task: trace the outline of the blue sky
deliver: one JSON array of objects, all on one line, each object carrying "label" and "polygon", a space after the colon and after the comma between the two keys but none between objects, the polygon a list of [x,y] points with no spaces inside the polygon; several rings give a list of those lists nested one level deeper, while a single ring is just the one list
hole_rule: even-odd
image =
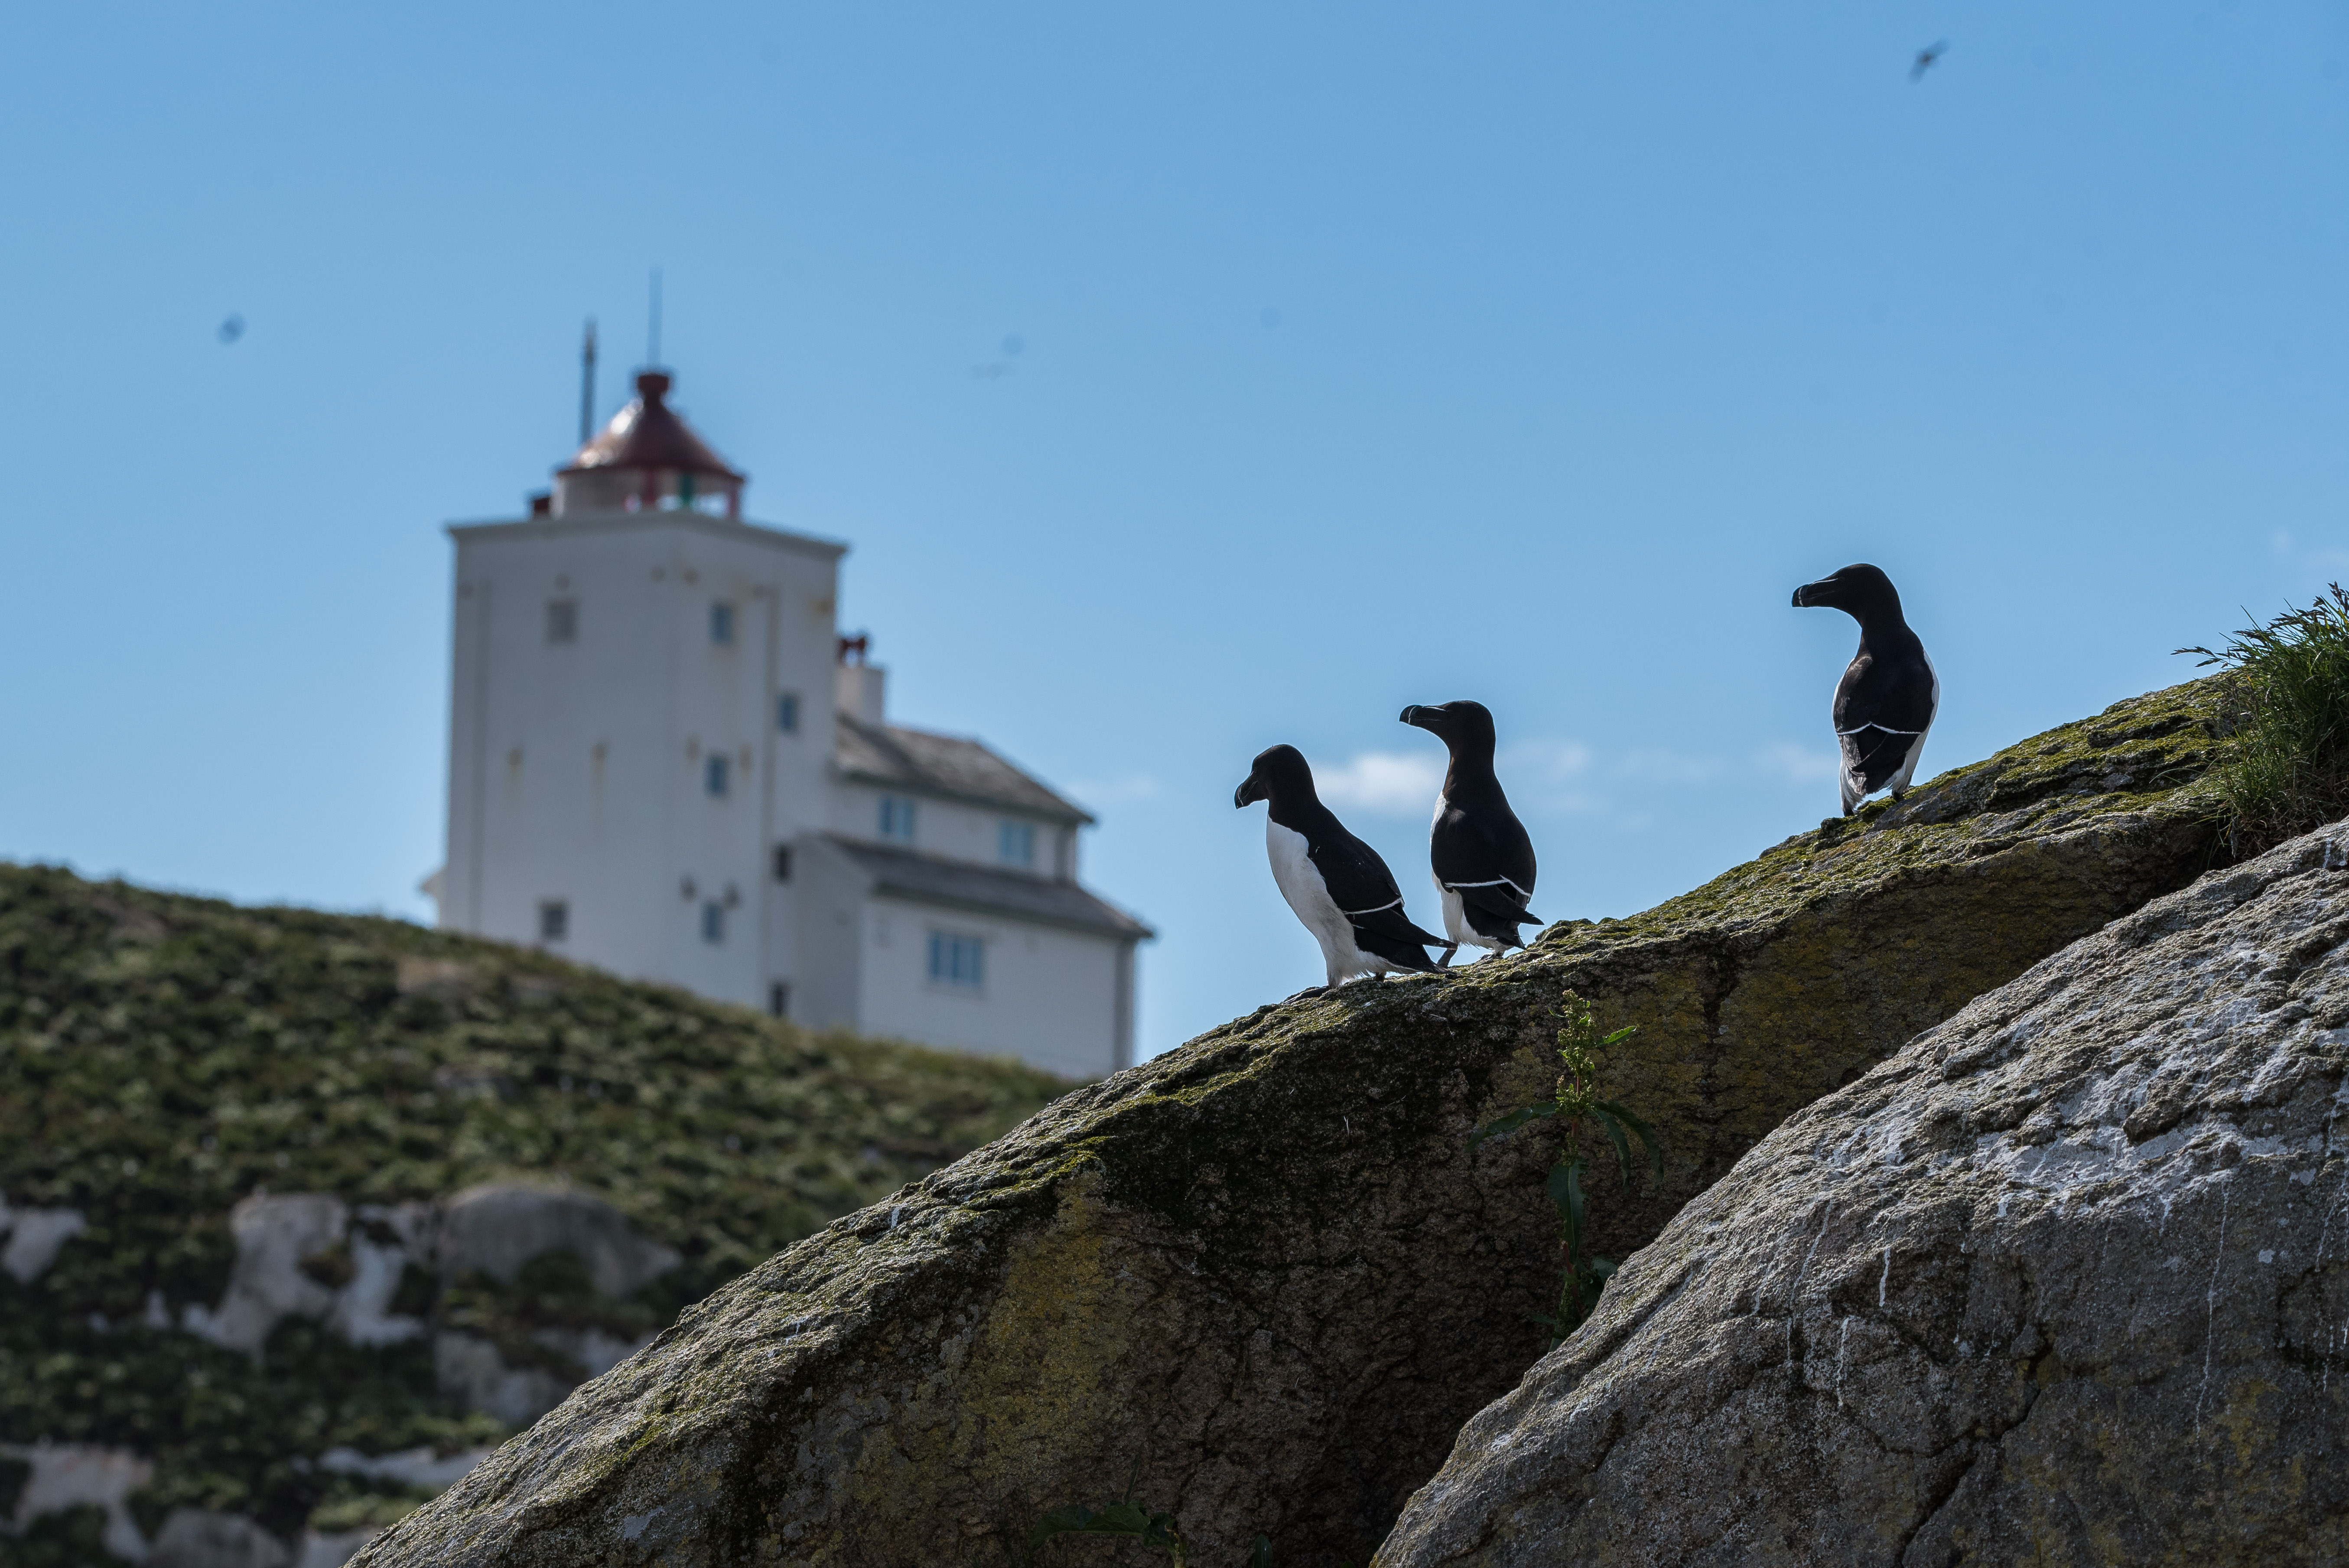
[{"label": "blue sky", "polygon": [[17,71],[0,104],[0,447],[9,487],[0,509],[0,854],[230,896],[420,915],[442,826],[450,519],[510,515],[573,443],[580,319],[605,323],[606,413],[642,352],[646,273],[661,267],[679,406],[751,478],[754,517],[847,540],[843,621],[873,631],[901,721],[981,736],[1097,810],[1087,878],[1161,928],[1142,966],[1143,1047],[1155,1051],[1320,974],[1230,792],[1262,746],[1296,743],[1431,922],[1423,847],[1437,743],[1395,722],[1402,705],[1475,696],[1497,714],[1507,783],[1536,836],[1546,917],[1626,913],[1686,888],[1834,810],[1826,699],[1855,636],[1844,616],[1788,608],[1793,585],[1858,559],[1892,573],[1945,686],[1926,773],[2192,671],[2172,655],[2345,574],[2349,23],[2338,5],[735,5],[64,6],[11,17]]}]

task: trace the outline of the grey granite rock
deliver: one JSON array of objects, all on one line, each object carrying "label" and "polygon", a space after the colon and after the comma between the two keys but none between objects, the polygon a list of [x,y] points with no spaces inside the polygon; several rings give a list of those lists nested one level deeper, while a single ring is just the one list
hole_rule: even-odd
[{"label": "grey granite rock", "polygon": [[440,1216],[437,1262],[445,1278],[477,1270],[509,1282],[527,1261],[549,1252],[572,1251],[585,1263],[597,1292],[621,1297],[658,1277],[679,1262],[678,1253],[639,1233],[616,1207],[592,1194],[574,1189],[498,1182],[469,1190],[448,1201]]},{"label": "grey granite rock", "polygon": [[0,1525],[0,1536],[30,1524],[44,1515],[87,1506],[100,1509],[106,1517],[100,1542],[108,1552],[130,1562],[144,1562],[149,1547],[128,1506],[129,1497],[153,1481],[155,1466],[149,1458],[126,1449],[92,1445],[44,1443],[29,1445],[0,1445],[0,1458],[24,1462],[27,1471],[16,1497],[12,1517]]},{"label": "grey granite rock", "polygon": [[288,1568],[295,1560],[287,1546],[243,1515],[181,1508],[173,1511],[166,1520],[147,1559],[150,1568]]},{"label": "grey granite rock", "polygon": [[334,1310],[336,1290],[305,1273],[304,1263],[328,1253],[345,1241],[349,1217],[347,1206],[328,1194],[254,1194],[240,1201],[231,1212],[230,1224],[237,1253],[226,1292],[216,1309],[191,1306],[183,1315],[187,1328],[225,1347],[258,1353],[279,1319],[288,1315],[322,1316]]},{"label": "grey granite rock", "polygon": [[1974,1002],[1860,1081],[1794,1116],[1628,1264],[1584,1328],[1464,1429],[1444,1467],[1414,1498],[1375,1560],[1381,1568],[1787,1564],[2340,1563],[2349,1557],[2349,831],[2335,826],[2155,903]]}]

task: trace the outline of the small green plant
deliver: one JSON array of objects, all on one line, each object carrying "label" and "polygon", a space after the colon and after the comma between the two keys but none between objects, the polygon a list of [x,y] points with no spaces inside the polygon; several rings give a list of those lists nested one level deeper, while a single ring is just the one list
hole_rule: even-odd
[{"label": "small green plant", "polygon": [[2311,606],[2239,631],[2220,649],[2195,647],[2177,650],[2203,655],[2203,664],[2226,665],[2233,676],[2224,696],[2232,730],[2221,760],[2212,771],[2232,852],[2253,852],[2343,815],[2349,808],[2349,595],[2337,582]]},{"label": "small green plant", "polygon": [[1171,1514],[1150,1511],[1145,1505],[1128,1500],[1097,1510],[1082,1505],[1068,1505],[1047,1513],[1030,1532],[1028,1545],[1031,1553],[1050,1538],[1066,1535],[1123,1536],[1167,1552],[1177,1568],[1185,1568],[1186,1562],[1185,1543]]},{"label": "small green plant", "polygon": [[1617,1264],[1610,1259],[1589,1253],[1585,1247],[1586,1198],[1582,1180],[1589,1166],[1579,1142],[1586,1123],[1597,1126],[1612,1143],[1628,1187],[1631,1167],[1630,1139],[1637,1137],[1659,1178],[1662,1173],[1662,1151],[1652,1130],[1618,1099],[1600,1099],[1597,1085],[1600,1053],[1636,1034],[1637,1026],[1627,1026],[1601,1037],[1588,1006],[1571,990],[1565,993],[1558,1014],[1566,1021],[1557,1037],[1562,1070],[1551,1099],[1508,1112],[1474,1131],[1471,1147],[1514,1131],[1536,1119],[1557,1119],[1563,1125],[1565,1140],[1561,1157],[1549,1172],[1545,1185],[1558,1215],[1562,1250],[1561,1293],[1556,1314],[1535,1318],[1550,1330],[1552,1348],[1587,1319]]},{"label": "small green plant", "polygon": [[[1186,1568],[1186,1546],[1171,1513],[1154,1511],[1130,1497],[1099,1511],[1083,1505],[1068,1505],[1047,1513],[1031,1531],[1026,1546],[1032,1556],[1048,1540],[1066,1535],[1088,1535],[1126,1538],[1166,1552],[1176,1568]],[[1249,1568],[1270,1568],[1271,1553],[1269,1539],[1260,1533],[1255,1537]]]}]

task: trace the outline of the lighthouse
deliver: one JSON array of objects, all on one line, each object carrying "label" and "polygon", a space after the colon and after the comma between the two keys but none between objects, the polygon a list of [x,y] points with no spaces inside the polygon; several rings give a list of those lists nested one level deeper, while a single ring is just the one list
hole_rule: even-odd
[{"label": "lighthouse", "polygon": [[1152,931],[1079,882],[1081,840],[1093,817],[976,738],[894,725],[867,638],[843,639],[834,615],[843,543],[749,521],[745,480],[671,407],[672,376],[651,368],[636,377],[636,398],[581,446],[523,518],[449,525],[456,553],[445,865],[429,881],[443,927],[518,944],[797,1020],[1019,1058],[1072,1078],[1098,1078],[1133,1060],[1135,948]]}]

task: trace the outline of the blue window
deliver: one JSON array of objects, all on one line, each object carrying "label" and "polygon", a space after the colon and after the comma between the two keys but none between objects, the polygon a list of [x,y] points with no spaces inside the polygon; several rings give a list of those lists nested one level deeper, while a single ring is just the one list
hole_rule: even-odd
[{"label": "blue window", "polygon": [[891,795],[883,795],[879,802],[879,833],[882,838],[910,843],[915,840],[915,803],[911,799]]},{"label": "blue window", "polygon": [[724,940],[726,912],[724,903],[715,901],[709,901],[702,903],[700,923],[702,940],[710,944],[722,944]]},{"label": "blue window", "polygon": [[999,836],[999,859],[1005,863],[1020,866],[1032,866],[1034,859],[1034,829],[1031,823],[1006,820],[1000,823]]},{"label": "blue window", "polygon": [[714,645],[731,645],[734,641],[734,606],[730,603],[719,602],[711,603],[709,619],[710,639]]},{"label": "blue window", "polygon": [[928,976],[931,983],[976,989],[983,985],[984,942],[978,938],[933,931],[928,934]]},{"label": "blue window", "polygon": [[714,798],[726,798],[730,790],[730,759],[724,755],[713,754],[707,758],[705,764],[705,787],[707,794]]},{"label": "blue window", "polygon": [[776,727],[781,733],[797,734],[800,723],[800,698],[796,692],[785,692],[778,695],[776,708]]}]

